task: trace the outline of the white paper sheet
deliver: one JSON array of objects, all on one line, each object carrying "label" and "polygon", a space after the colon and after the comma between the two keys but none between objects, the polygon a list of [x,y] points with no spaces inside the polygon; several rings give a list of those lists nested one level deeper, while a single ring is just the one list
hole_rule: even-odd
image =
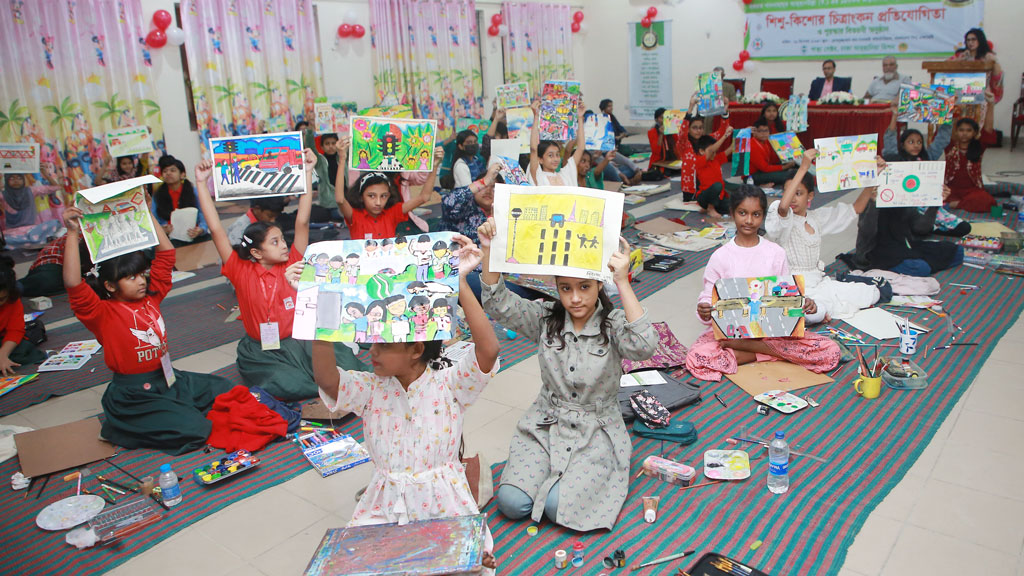
[{"label": "white paper sheet", "polygon": [[888,163],[885,169],[878,175],[878,188],[876,202],[877,208],[904,207],[921,207],[940,206],[944,203],[942,198],[945,169],[945,161],[931,161],[929,162],[900,162]]},{"label": "white paper sheet", "polygon": [[[879,308],[873,307],[861,310],[853,316],[842,320],[857,330],[880,340],[900,338],[900,329],[897,325],[904,326],[903,318]],[[928,332],[928,329],[915,323],[911,322],[911,328],[920,332]]]},{"label": "white paper sheet", "polygon": [[198,217],[198,209],[194,207],[183,207],[173,211],[170,218],[170,222],[173,228],[168,238],[186,242],[192,242],[193,238],[189,238],[188,231],[196,226]]},{"label": "white paper sheet", "polygon": [[656,370],[649,370],[647,371],[641,371],[625,374],[620,377],[620,387],[632,387],[648,385],[657,385],[666,383],[664,377]]}]

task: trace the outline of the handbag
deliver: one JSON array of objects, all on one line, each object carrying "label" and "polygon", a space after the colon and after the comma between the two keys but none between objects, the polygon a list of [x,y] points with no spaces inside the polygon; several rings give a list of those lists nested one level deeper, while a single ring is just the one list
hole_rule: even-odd
[{"label": "handbag", "polygon": [[653,428],[648,426],[642,421],[638,419],[634,421],[632,426],[634,433],[641,437],[687,445],[695,443],[698,439],[698,434],[695,425],[689,421],[672,422],[667,427],[661,428]]},{"label": "handbag", "polygon": [[630,395],[630,404],[638,419],[651,428],[664,428],[669,424],[671,416],[669,412],[656,397],[647,390],[643,389]]},{"label": "handbag", "polygon": [[[701,390],[699,383],[683,379],[688,377],[685,369],[679,369],[673,372],[662,370],[658,371],[667,382],[664,384],[645,386],[641,388],[656,397],[665,408],[672,410],[698,403],[702,401]],[[625,422],[633,421],[637,416],[631,404],[630,397],[637,389],[631,388],[619,388],[618,399],[622,415]]]}]

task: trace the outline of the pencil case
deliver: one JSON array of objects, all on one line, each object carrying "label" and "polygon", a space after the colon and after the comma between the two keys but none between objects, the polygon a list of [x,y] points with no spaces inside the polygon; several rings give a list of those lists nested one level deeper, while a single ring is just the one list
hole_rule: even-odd
[{"label": "pencil case", "polygon": [[897,390],[917,390],[926,388],[928,384],[927,378],[928,374],[918,365],[910,359],[902,358],[897,358],[888,363],[882,373],[882,380],[889,388]]},{"label": "pencil case", "polygon": [[644,461],[642,466],[644,475],[654,477],[668,483],[683,486],[689,486],[697,474],[695,469],[681,463],[656,456],[649,456]]},{"label": "pencil case", "polygon": [[742,574],[749,576],[769,576],[768,574],[750,566],[717,553],[709,552],[700,557],[694,565],[689,570],[689,574],[696,576],[728,576]]},{"label": "pencil case", "polygon": [[636,419],[633,423],[633,430],[638,436],[663,441],[676,442],[683,445],[689,445],[695,443],[698,439],[698,433],[693,423],[689,421],[670,422],[669,426],[662,428],[652,428],[648,426],[640,419]]}]

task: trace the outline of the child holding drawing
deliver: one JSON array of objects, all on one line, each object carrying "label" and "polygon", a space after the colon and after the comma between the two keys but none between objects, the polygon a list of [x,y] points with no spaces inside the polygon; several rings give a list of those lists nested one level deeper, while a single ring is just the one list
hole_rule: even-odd
[{"label": "child holding drawing", "polygon": [[[162,226],[166,234],[170,235],[174,228],[171,222],[171,213],[180,208],[191,207],[198,207],[198,202],[193,184],[188,181],[185,167],[183,163],[172,156],[165,156],[160,159],[159,164],[161,171],[160,176],[163,182],[155,188],[152,198],[152,213],[158,224]],[[198,213],[195,225],[186,232],[192,242],[209,233],[207,225],[202,213]],[[188,242],[173,240],[171,245],[187,245]]]},{"label": "child holding drawing", "polygon": [[[206,185],[213,169],[212,161],[202,161],[196,168],[200,206],[206,217],[214,243],[223,263],[221,271],[235,289],[246,334],[237,345],[237,365],[244,382],[249,386],[259,386],[275,397],[287,401],[309,398],[317,394],[311,366],[312,350],[310,343],[291,338],[297,294],[284,278],[285,267],[295,262],[302,262],[309,236],[309,220],[313,199],[311,188],[311,173],[317,160],[310,149],[305,149],[306,191],[301,197],[296,215],[294,241],[290,250],[280,228],[276,224],[259,221],[250,224],[243,232],[240,244],[232,247]],[[361,370],[365,368],[347,346],[339,344],[339,352],[344,366]]]},{"label": "child holding drawing", "polygon": [[651,358],[659,342],[644,307],[640,304],[628,280],[630,250],[624,241],[608,262],[623,306],[621,310],[614,308],[600,281],[562,276],[555,276],[559,301],[530,301],[509,291],[500,274],[489,269],[491,242],[498,230],[492,217],[477,230],[483,252],[481,277],[485,310],[495,320],[538,344],[542,384],[540,394],[518,424],[497,495],[499,511],[514,521],[530,516],[535,523],[545,516],[551,521],[577,531],[612,528],[627,496],[631,443],[622,418],[617,398],[623,359],[640,360]]},{"label": "child holding drawing", "polygon": [[[459,246],[460,302],[474,342],[469,353],[454,365],[442,356],[442,342],[438,340],[424,342],[374,343],[370,349],[373,365],[373,373],[352,371],[337,365],[332,343],[320,341],[313,342],[313,369],[321,398],[329,409],[351,411],[364,419],[365,444],[375,466],[370,482],[355,510],[349,526],[397,523],[475,514],[480,513],[470,490],[459,455],[464,409],[473,403],[499,368],[499,344],[493,328],[466,282],[466,277],[481,261],[481,251],[465,236],[455,235]],[[484,565],[489,569],[494,569],[493,540],[486,531]],[[295,287],[303,269],[301,263],[287,269],[289,282]]]},{"label": "child holding drawing", "polygon": [[104,360],[114,374],[101,400],[104,412],[101,434],[104,439],[124,448],[154,448],[173,454],[180,454],[202,447],[209,436],[213,424],[205,416],[218,395],[230,390],[234,385],[228,380],[218,376],[180,371],[172,368],[167,342],[167,330],[159,306],[172,287],[171,274],[175,259],[175,250],[161,227],[154,226],[159,243],[152,261],[141,250],[96,263],[87,282],[83,282],[79,256],[82,210],[72,206],[64,211],[64,223],[68,230],[63,267],[63,275],[72,311],[104,347]]},{"label": "child holding drawing", "polygon": [[[730,195],[730,212],[737,229],[736,236],[713,253],[704,271],[704,287],[699,297],[697,311],[698,319],[709,327],[696,341],[687,355],[686,368],[699,380],[719,381],[723,374],[735,374],[739,365],[762,361],[785,360],[819,373],[835,368],[840,358],[840,351],[836,342],[808,330],[802,338],[731,339],[717,340],[710,325],[713,311],[711,296],[716,280],[727,278],[744,278],[770,276],[786,276],[790,274],[785,252],[781,247],[758,235],[758,231],[764,221],[768,200],[760,188],[749,185],[742,185]],[[804,313],[813,316],[817,310],[813,299],[805,298]]]},{"label": "child holding drawing", "polygon": [[709,136],[701,136],[694,148],[696,155],[697,184],[700,191],[697,197],[697,201],[702,211],[717,219],[728,212],[728,194],[723,176],[722,167],[733,150],[733,143],[725,150],[720,150],[726,140],[731,136],[733,131],[731,127],[727,127],[717,141]]},{"label": "child holding drawing", "polygon": [[986,109],[984,125],[980,131],[977,122],[970,118],[962,117],[955,121],[953,141],[946,149],[946,164],[945,183],[952,189],[948,199],[948,206],[970,212],[988,212],[996,203],[994,195],[1005,196],[1024,194],[1024,184],[1002,182],[987,185],[983,183],[981,165],[984,152],[987,147],[996,143],[996,135],[993,128],[995,101],[995,95],[990,91],[985,91]]},{"label": "child holding drawing", "polygon": [[[691,200],[697,193],[697,160],[698,156],[695,150],[695,146],[701,137],[705,135],[705,119],[695,112],[701,98],[695,93],[691,98],[690,105],[684,120],[679,129],[675,147],[676,155],[680,162],[681,178],[680,183],[683,194],[685,200]],[[723,123],[711,136],[717,140],[721,137],[729,127],[729,118],[727,113],[723,118]]]},{"label": "child holding drawing", "polygon": [[528,178],[531,184],[537,186],[573,186],[577,181],[577,165],[585,151],[585,136],[583,128],[583,118],[585,107],[581,99],[578,106],[579,116],[577,126],[577,137],[572,155],[562,165],[562,143],[552,140],[540,140],[539,123],[539,117],[540,100],[535,100],[531,107],[534,114],[534,121],[531,129],[530,160],[528,171]]}]

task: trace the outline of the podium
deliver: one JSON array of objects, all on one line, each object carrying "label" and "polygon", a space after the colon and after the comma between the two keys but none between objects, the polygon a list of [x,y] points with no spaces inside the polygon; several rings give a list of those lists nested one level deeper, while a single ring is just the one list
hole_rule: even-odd
[{"label": "podium", "polygon": [[[928,61],[922,62],[922,68],[930,74],[931,80],[930,84],[934,84],[936,74],[943,73],[978,73],[983,72],[987,73],[986,88],[988,88],[988,75],[994,67],[994,62],[984,61],[943,60],[945,61]],[[955,118],[966,117],[974,119],[979,125],[983,124],[983,104],[956,104],[957,111],[953,113]],[[935,129],[934,125],[929,125],[929,142],[933,138]]]}]

